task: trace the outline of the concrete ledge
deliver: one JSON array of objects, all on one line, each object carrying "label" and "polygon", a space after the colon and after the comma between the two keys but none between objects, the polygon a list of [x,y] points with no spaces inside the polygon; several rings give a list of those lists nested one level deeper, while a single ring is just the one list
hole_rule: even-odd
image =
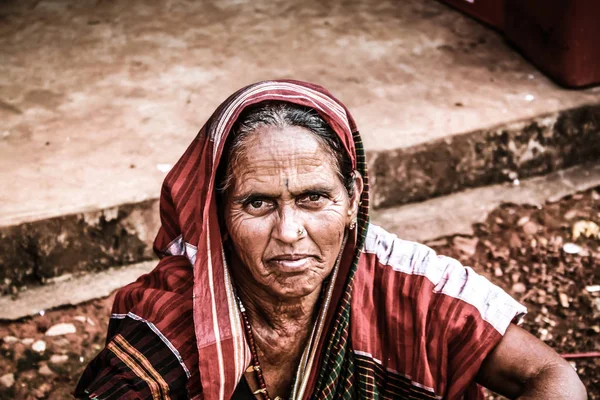
[{"label": "concrete ledge", "polygon": [[371,216],[371,221],[404,239],[425,242],[444,236],[457,235],[473,235],[473,224],[484,222],[489,213],[503,203],[528,204],[541,207],[546,201],[556,201],[561,198],[579,191],[583,191],[600,185],[600,162],[576,167],[543,176],[520,181],[518,185],[500,184],[468,190],[414,204],[374,211]]},{"label": "concrete ledge", "polygon": [[97,298],[105,297],[115,290],[134,281],[140,276],[151,271],[158,262],[154,260],[118,268],[113,268],[97,273],[92,273],[74,278],[67,275],[50,284],[22,291],[16,297],[6,296],[0,296],[0,320],[14,320],[37,314],[42,311],[66,305],[74,305]]},{"label": "concrete ledge", "polygon": [[0,227],[0,294],[14,293],[16,289],[23,286],[44,283],[51,278],[71,273],[102,271],[112,266],[134,263],[153,258],[152,244],[159,227],[158,200],[149,200],[138,203],[123,205],[93,212],[78,213],[5,227]]},{"label": "concrete ledge", "polygon": [[600,159],[600,105],[590,105],[544,115],[519,122],[507,124],[454,136],[411,147],[388,151],[372,152],[368,154],[369,173],[374,189],[372,204],[376,209],[419,201],[469,188],[545,174],[586,162]]}]

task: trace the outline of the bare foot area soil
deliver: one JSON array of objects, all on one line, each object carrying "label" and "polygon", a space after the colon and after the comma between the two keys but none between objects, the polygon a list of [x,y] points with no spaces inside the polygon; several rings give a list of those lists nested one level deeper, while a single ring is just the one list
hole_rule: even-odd
[{"label": "bare foot area soil", "polygon": [[[542,208],[510,204],[505,204],[491,213],[486,222],[477,226],[474,237],[446,237],[427,244],[440,253],[454,257],[486,276],[528,307],[529,311],[522,326],[564,355],[582,354],[600,351],[600,293],[595,286],[600,284],[600,234],[596,230],[600,224],[600,187],[546,205]],[[17,322],[0,322],[0,399],[61,399],[68,398],[85,366],[103,346],[113,296],[77,306],[54,310]],[[587,387],[590,400],[600,400],[600,357],[570,358]],[[490,393],[489,399],[501,399]],[[57,336],[48,336],[55,331]]]}]

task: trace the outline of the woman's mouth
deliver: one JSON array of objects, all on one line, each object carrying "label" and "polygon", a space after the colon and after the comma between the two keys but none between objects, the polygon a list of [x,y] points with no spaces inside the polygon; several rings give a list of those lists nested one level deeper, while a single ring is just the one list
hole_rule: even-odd
[{"label": "woman's mouth", "polygon": [[284,255],[278,256],[271,258],[271,262],[276,264],[280,267],[286,269],[299,269],[307,265],[310,260],[312,256],[301,254],[303,255]]}]

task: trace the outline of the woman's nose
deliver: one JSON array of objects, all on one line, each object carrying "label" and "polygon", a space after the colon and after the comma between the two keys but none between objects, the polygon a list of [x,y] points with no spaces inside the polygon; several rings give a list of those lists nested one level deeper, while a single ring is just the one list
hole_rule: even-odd
[{"label": "woman's nose", "polygon": [[282,207],[279,212],[279,217],[277,223],[277,225],[274,230],[274,235],[276,239],[284,243],[294,243],[303,237],[306,233],[300,217],[292,207]]}]

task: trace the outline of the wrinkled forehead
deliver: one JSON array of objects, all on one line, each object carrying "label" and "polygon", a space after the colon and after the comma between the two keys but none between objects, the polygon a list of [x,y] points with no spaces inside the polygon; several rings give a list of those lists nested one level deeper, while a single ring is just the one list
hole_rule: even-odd
[{"label": "wrinkled forehead", "polygon": [[351,119],[343,106],[333,98],[318,88],[300,84],[296,82],[280,81],[268,81],[252,85],[239,91],[226,100],[217,111],[207,133],[210,141],[214,142],[213,153],[213,164],[218,163],[223,151],[224,143],[233,125],[242,111],[248,106],[265,101],[283,101],[310,107],[320,114],[340,138],[345,149],[348,153],[355,168],[355,150],[352,135]]}]

